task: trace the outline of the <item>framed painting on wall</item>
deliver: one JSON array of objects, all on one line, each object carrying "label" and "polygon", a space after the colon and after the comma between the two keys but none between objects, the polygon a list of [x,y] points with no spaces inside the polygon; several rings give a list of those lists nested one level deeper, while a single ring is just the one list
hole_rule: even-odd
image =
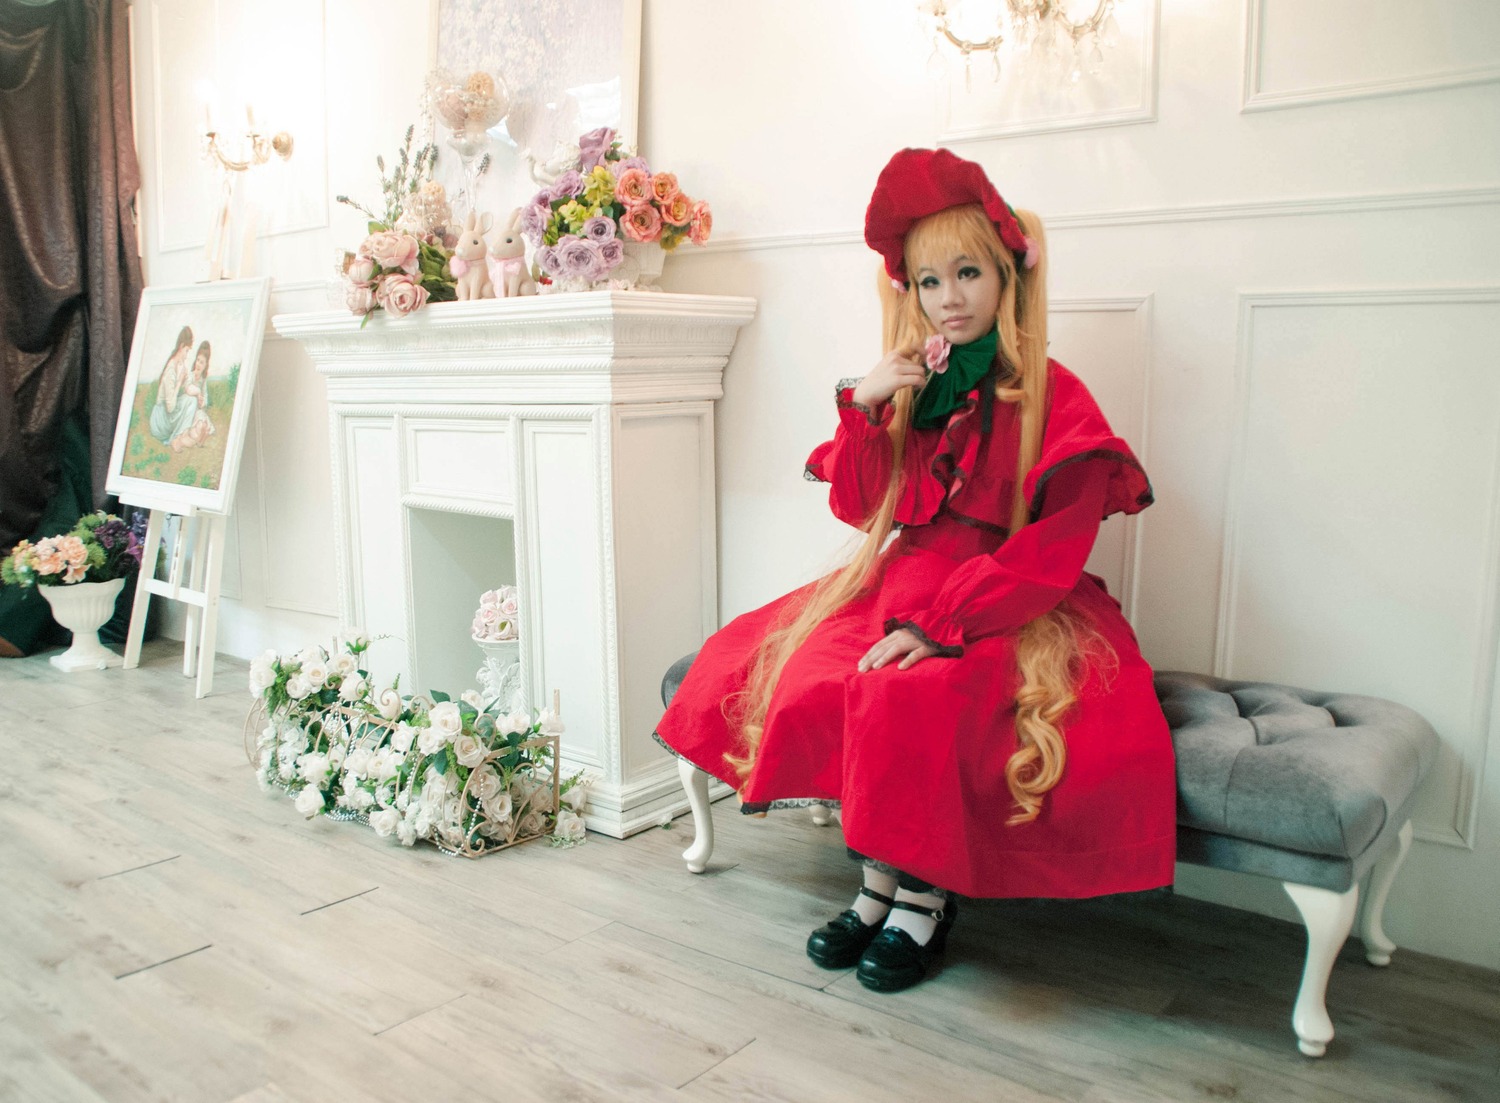
[{"label": "framed painting on wall", "polygon": [[[624,143],[633,145],[637,140],[642,0],[434,0],[430,36],[432,66],[459,77],[479,69],[499,75],[508,87],[510,106],[506,117],[489,131],[489,166],[479,186],[480,209],[505,211],[523,204],[539,187],[530,170],[532,161],[547,162],[558,143],[575,143],[581,134],[605,126],[615,129]],[[439,127],[439,173],[447,175],[457,161],[447,153]]]},{"label": "framed painting on wall", "polygon": [[269,277],[174,287],[146,287],[138,312],[105,488],[125,503],[184,515],[196,511],[227,514],[231,505],[247,427],[271,283]]}]

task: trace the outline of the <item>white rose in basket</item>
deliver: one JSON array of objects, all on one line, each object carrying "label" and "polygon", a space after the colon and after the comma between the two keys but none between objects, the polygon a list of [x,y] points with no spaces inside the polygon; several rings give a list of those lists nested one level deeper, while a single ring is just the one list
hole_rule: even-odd
[{"label": "white rose in basket", "polygon": [[418,752],[423,756],[433,755],[439,752],[447,743],[447,739],[442,731],[433,726],[418,729],[417,742]]},{"label": "white rose in basket", "polygon": [[403,722],[398,724],[391,737],[390,746],[397,754],[404,756],[409,752],[417,734],[417,730],[407,723]]},{"label": "white rose in basket", "polygon": [[358,668],[357,663],[353,655],[346,652],[333,657],[329,662],[328,666],[331,672],[340,677],[345,677],[356,672]]},{"label": "white rose in basket", "polygon": [[473,769],[483,764],[489,752],[482,742],[473,736],[466,734],[461,734],[453,743],[455,756],[461,765]]},{"label": "white rose in basket", "polygon": [[274,651],[268,650],[251,663],[249,675],[250,690],[252,695],[258,696],[275,683],[277,675],[276,670],[277,656]]},{"label": "white rose in basket", "polygon": [[358,701],[365,693],[367,686],[365,680],[357,675],[345,678],[340,687],[339,694],[344,701],[352,703]]},{"label": "white rose in basket", "polygon": [[303,779],[311,786],[320,786],[325,779],[330,767],[329,756],[322,754],[310,754],[303,757],[299,764],[299,771]]},{"label": "white rose in basket", "polygon": [[314,688],[308,680],[299,672],[288,679],[286,689],[288,696],[295,700],[301,700],[307,697],[312,693]]},{"label": "white rose in basket", "polygon": [[[462,732],[462,716],[457,704],[451,701],[434,704],[429,714],[430,722],[430,730],[440,733],[444,743],[450,743]],[[428,750],[423,753],[434,753]]]},{"label": "white rose in basket", "polygon": [[556,713],[549,709],[545,709],[540,713],[538,718],[541,734],[546,735],[561,735],[565,730],[564,725]]},{"label": "white rose in basket", "polygon": [[324,808],[324,799],[322,794],[315,785],[309,784],[300,791],[295,802],[295,809],[309,819],[315,816]]},{"label": "white rose in basket", "polygon": [[381,838],[389,837],[396,832],[402,821],[401,814],[393,808],[388,808],[369,814],[369,824]]},{"label": "white rose in basket", "polygon": [[567,841],[581,841],[585,838],[586,829],[584,820],[575,813],[567,809],[563,809],[558,813],[553,835],[558,838]]}]

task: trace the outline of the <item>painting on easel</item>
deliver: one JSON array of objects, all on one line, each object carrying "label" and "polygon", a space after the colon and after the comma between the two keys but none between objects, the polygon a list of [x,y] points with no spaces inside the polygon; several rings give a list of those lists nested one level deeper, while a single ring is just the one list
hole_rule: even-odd
[{"label": "painting on easel", "polygon": [[249,279],[171,288],[147,288],[142,294],[112,452],[107,489],[127,503],[182,513],[198,510],[226,514],[231,505],[263,334],[270,280]]}]

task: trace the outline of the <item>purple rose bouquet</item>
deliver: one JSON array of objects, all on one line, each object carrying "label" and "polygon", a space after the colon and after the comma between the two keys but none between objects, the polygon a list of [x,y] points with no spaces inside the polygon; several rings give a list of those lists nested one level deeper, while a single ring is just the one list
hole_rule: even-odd
[{"label": "purple rose bouquet", "polygon": [[534,196],[522,212],[519,228],[536,250],[535,262],[544,274],[544,282],[562,281],[571,286],[587,286],[607,280],[624,258],[623,241],[658,243],[669,252],[685,239],[697,245],[707,242],[713,221],[708,203],[690,198],[679,189],[675,174],[652,171],[641,157],[628,155],[611,128],[599,128],[579,138],[579,162]]}]

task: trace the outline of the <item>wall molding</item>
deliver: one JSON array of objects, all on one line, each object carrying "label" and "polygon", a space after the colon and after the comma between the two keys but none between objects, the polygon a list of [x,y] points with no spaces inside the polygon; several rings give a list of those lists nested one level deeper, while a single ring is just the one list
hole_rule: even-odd
[{"label": "wall molding", "polygon": [[[1403,210],[1480,206],[1500,204],[1500,186],[1480,186],[1463,188],[1318,197],[1301,197],[1256,201],[1236,201],[1044,215],[1047,231],[1099,229],[1126,226],[1307,216],[1374,213]],[[673,263],[721,253],[821,247],[865,246],[862,230],[738,236],[714,240],[701,247],[676,251]]]},{"label": "wall molding", "polygon": [[[1239,565],[1239,510],[1243,500],[1249,438],[1249,406],[1256,309],[1271,307],[1387,306],[1500,303],[1500,285],[1484,286],[1242,293],[1239,298],[1237,347],[1230,414],[1233,425],[1226,492],[1212,669],[1215,676],[1231,679]],[[1475,849],[1485,762],[1493,724],[1500,646],[1500,495],[1491,500],[1483,560],[1488,563],[1482,585],[1480,631],[1473,678],[1474,690],[1467,708],[1470,742],[1452,748],[1459,759],[1459,777],[1449,824],[1417,824],[1416,838],[1462,849]],[[1493,458],[1494,484],[1500,489],[1500,451]]]},{"label": "wall molding", "polygon": [[[1154,292],[1141,295],[1099,298],[1071,298],[1049,300],[1049,313],[1129,313],[1135,315],[1137,347],[1140,365],[1140,439],[1130,443],[1142,465],[1149,473],[1149,460],[1147,446],[1151,394],[1152,356],[1152,323]],[[1144,514],[1135,514],[1125,518],[1124,559],[1121,572],[1122,592],[1119,596],[1123,616],[1133,625],[1141,583],[1141,574]]]},{"label": "wall molding", "polygon": [[1241,113],[1275,110],[1469,86],[1500,81],[1500,65],[1478,66],[1420,76],[1335,84],[1281,92],[1265,92],[1258,87],[1263,48],[1263,0],[1245,0]]}]

